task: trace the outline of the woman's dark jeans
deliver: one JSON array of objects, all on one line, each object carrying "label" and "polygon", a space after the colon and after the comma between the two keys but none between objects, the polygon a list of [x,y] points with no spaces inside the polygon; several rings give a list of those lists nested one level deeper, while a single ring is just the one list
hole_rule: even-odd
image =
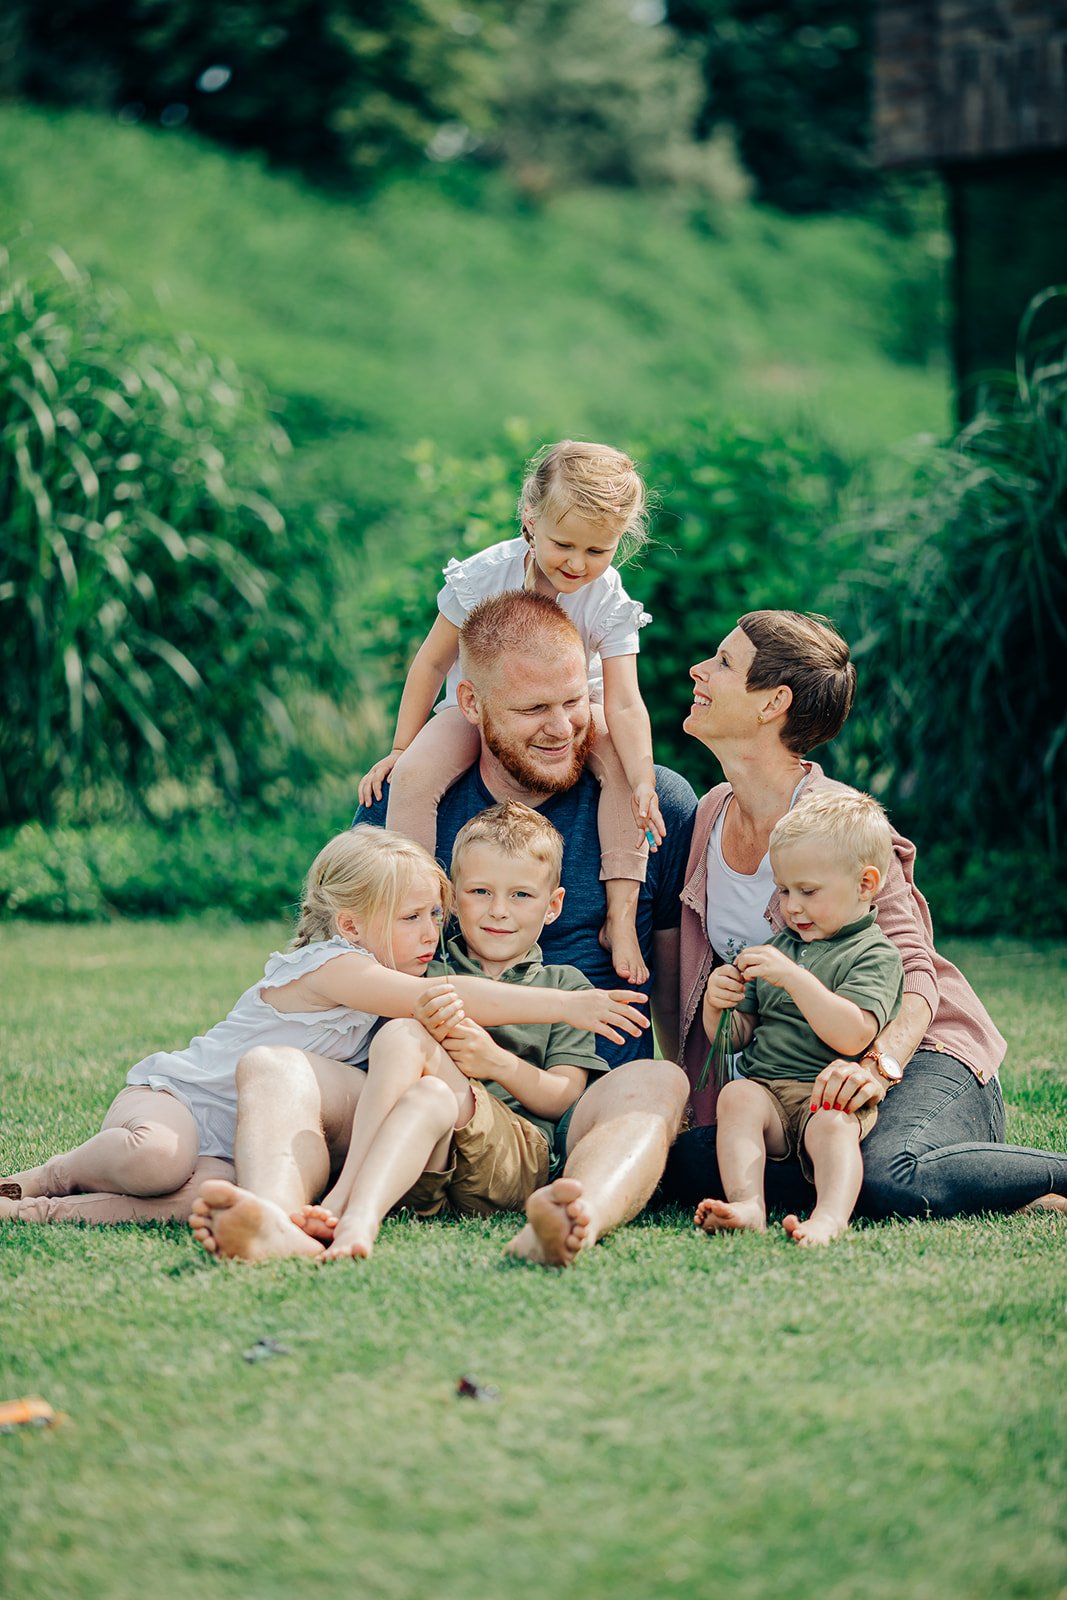
[{"label": "woman's dark jeans", "polygon": [[[893,1216],[938,1218],[986,1212],[1011,1212],[1050,1192],[1067,1196],[1067,1155],[1003,1144],[1004,1110],[999,1083],[980,1084],[968,1068],[949,1054],[920,1050],[908,1063],[903,1082],[883,1099],[875,1127],[863,1144],[864,1180],[856,1214],[879,1219]],[[723,1197],[715,1157],[715,1127],[702,1127],[682,1133],[671,1152],[661,1191],[664,1199],[688,1206],[707,1196]],[[768,1208],[775,1211],[810,1209],[814,1195],[795,1161],[767,1163],[765,1183]]]}]

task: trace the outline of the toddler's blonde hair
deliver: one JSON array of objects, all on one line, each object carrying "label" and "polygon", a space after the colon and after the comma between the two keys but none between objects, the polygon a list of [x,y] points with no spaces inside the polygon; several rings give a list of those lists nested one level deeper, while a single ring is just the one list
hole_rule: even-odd
[{"label": "toddler's blonde hair", "polygon": [[844,865],[859,872],[869,864],[877,869],[883,882],[887,875],[893,851],[891,830],[883,807],[871,795],[851,789],[815,790],[800,800],[775,826],[770,836],[769,851],[811,841],[815,838],[826,839],[834,848]]},{"label": "toddler's blonde hair", "polygon": [[550,821],[533,809],[518,801],[507,801],[488,808],[477,814],[460,829],[453,844],[451,867],[452,881],[456,883],[466,849],[474,843],[488,843],[511,857],[529,856],[549,868],[553,891],[560,883],[564,843],[562,836]]},{"label": "toddler's blonde hair", "polygon": [[[299,949],[315,941],[329,939],[337,933],[336,917],[343,909],[351,912],[362,921],[380,922],[389,930],[404,897],[420,875],[432,879],[440,896],[443,915],[448,916],[452,902],[452,887],[442,867],[420,845],[393,831],[364,823],[333,837],[315,857],[304,884],[298,922],[290,948]],[[394,962],[392,944],[387,932],[387,946],[390,963]]]},{"label": "toddler's blonde hair", "polygon": [[581,441],[565,440],[543,448],[529,461],[518,503],[518,517],[525,532],[527,520],[548,511],[561,521],[572,509],[588,520],[621,530],[626,555],[632,555],[648,539],[646,486],[632,458],[608,445]]}]

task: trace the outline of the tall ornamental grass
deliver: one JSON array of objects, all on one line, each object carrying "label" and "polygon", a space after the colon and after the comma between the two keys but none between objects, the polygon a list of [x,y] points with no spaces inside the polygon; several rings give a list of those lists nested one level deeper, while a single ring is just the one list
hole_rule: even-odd
[{"label": "tall ornamental grass", "polygon": [[53,252],[54,270],[34,280],[16,274],[5,251],[0,258],[0,660],[5,691],[0,740],[0,824],[55,817],[58,796],[117,781],[135,794],[166,773],[206,774],[232,797],[256,788],[293,732],[285,701],[288,684],[307,654],[317,605],[313,580],[297,574],[301,551],[273,498],[286,442],[256,388],[187,340],[151,344],[126,332],[117,310],[63,254]]},{"label": "tall ornamental grass", "polygon": [[1038,323],[1067,308],[1067,287],[1035,296],[1022,323],[1016,372],[988,381],[983,409],[948,448],[934,452],[922,466],[910,497],[878,508],[864,519],[862,560],[838,586],[838,607],[856,651],[861,686],[857,709],[839,742],[858,782],[889,793],[897,819],[906,818],[926,841],[953,844],[963,867],[975,849],[1023,843],[1058,861],[1065,851],[1063,798],[1067,779],[1067,349],[1063,336],[1037,339]]}]

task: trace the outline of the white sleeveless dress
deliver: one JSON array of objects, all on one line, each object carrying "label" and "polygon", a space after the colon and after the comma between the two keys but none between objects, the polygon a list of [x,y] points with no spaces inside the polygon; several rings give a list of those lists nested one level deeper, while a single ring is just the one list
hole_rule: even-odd
[{"label": "white sleeveless dress", "polygon": [[267,962],[263,978],[244,993],[227,1016],[204,1035],[195,1037],[185,1049],[173,1052],[156,1052],[135,1065],[127,1074],[127,1083],[168,1091],[187,1106],[195,1120],[200,1137],[200,1154],[232,1160],[236,1118],[235,1069],[240,1058],[255,1046],[291,1046],[359,1067],[365,1065],[378,1016],[342,1006],[307,1012],[279,1012],[269,1003],[268,993],[318,969],[343,954],[371,954],[336,936],[290,951],[273,953]]}]

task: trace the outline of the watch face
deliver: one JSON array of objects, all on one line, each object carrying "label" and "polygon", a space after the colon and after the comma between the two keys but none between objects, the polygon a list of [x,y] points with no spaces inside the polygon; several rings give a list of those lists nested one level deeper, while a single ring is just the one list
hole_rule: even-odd
[{"label": "watch face", "polygon": [[903,1068],[897,1059],[885,1052],[881,1052],[878,1058],[878,1067],[882,1076],[893,1083],[899,1082],[903,1076]]}]

